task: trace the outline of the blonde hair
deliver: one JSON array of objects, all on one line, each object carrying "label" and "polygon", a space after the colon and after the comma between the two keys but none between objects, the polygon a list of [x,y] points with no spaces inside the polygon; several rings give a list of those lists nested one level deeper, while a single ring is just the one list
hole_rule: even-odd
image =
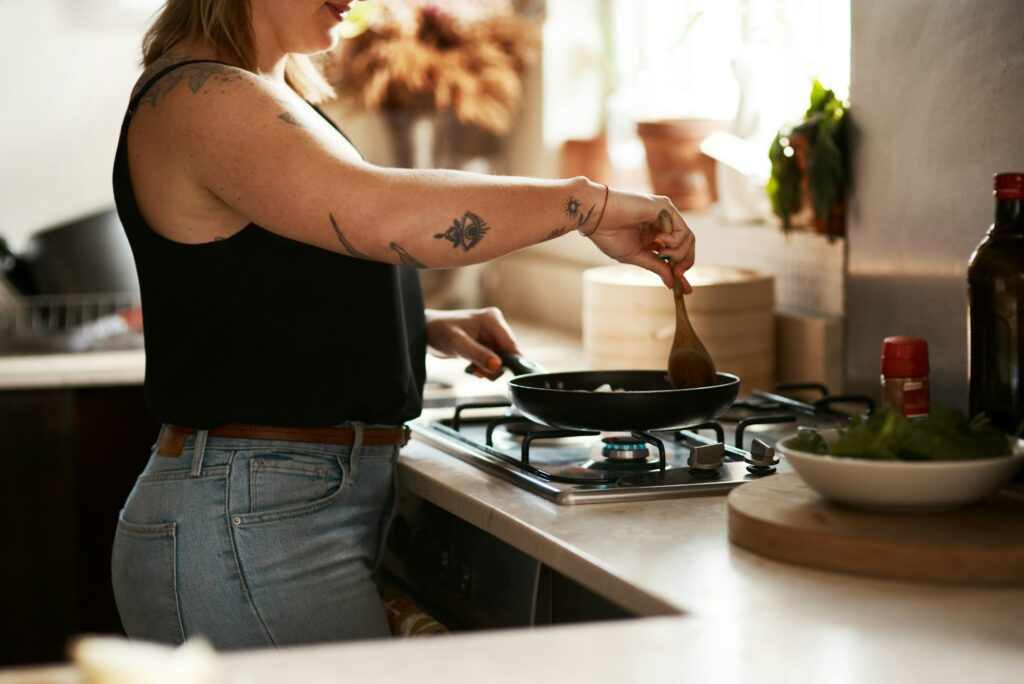
[{"label": "blonde hair", "polygon": [[[143,66],[148,67],[180,40],[200,41],[212,46],[226,59],[247,70],[256,71],[256,59],[249,0],[168,0],[145,35],[143,41]],[[286,82],[301,96],[314,103],[334,98],[336,93],[307,55],[292,53],[287,56],[285,71]]]}]

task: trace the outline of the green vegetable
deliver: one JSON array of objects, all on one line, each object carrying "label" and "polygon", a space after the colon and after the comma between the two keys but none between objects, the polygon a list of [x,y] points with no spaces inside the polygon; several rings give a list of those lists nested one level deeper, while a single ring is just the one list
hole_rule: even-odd
[{"label": "green vegetable", "polygon": [[802,430],[795,436],[786,441],[786,447],[799,451],[823,455],[826,454],[828,449],[825,440],[816,432],[812,430]]},{"label": "green vegetable", "polygon": [[816,440],[805,431],[787,441],[786,446],[798,450],[850,458],[909,461],[944,461],[991,458],[1010,454],[1010,446],[1006,436],[982,414],[969,421],[960,411],[933,404],[930,416],[919,420],[910,421],[892,407],[884,407],[865,421],[855,415],[848,428],[840,431],[840,438],[825,451],[824,439],[815,434]]}]

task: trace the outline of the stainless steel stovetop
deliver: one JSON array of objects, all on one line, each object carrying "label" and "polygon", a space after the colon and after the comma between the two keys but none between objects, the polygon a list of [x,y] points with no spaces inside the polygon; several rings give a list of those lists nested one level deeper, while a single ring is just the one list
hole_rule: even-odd
[{"label": "stainless steel stovetop", "polygon": [[457,405],[448,417],[416,421],[411,425],[414,438],[560,505],[685,497],[724,493],[741,484],[791,469],[776,453],[773,445],[781,437],[803,427],[830,427],[845,423],[851,413],[835,408],[839,404],[873,409],[872,400],[862,397],[829,397],[825,388],[812,384],[812,391],[821,395],[811,403],[782,395],[760,392],[736,402],[718,421],[676,430],[608,434],[564,431],[537,424],[519,415],[505,402],[481,402]]}]

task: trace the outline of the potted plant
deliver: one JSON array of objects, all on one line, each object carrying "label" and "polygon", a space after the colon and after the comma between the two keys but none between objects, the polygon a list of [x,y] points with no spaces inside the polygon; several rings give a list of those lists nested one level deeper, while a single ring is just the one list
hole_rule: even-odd
[{"label": "potted plant", "polygon": [[773,211],[781,220],[784,231],[802,224],[801,217],[818,232],[833,237],[845,235],[846,194],[849,182],[848,104],[837,98],[834,92],[815,80],[810,97],[810,106],[800,123],[782,128],[771,144],[769,152],[772,168],[767,188]]},{"label": "potted plant", "polygon": [[703,153],[700,148],[701,143],[714,132],[728,130],[730,121],[706,117],[708,96],[696,91],[696,85],[687,79],[685,67],[681,76],[674,70],[686,62],[677,55],[686,55],[689,42],[708,12],[703,9],[689,13],[681,32],[660,52],[661,60],[655,67],[667,77],[678,77],[676,92],[664,98],[675,102],[669,109],[676,110],[667,117],[646,118],[637,122],[637,132],[644,146],[651,187],[656,194],[668,196],[679,209],[693,211],[707,210],[716,198],[715,160]]}]

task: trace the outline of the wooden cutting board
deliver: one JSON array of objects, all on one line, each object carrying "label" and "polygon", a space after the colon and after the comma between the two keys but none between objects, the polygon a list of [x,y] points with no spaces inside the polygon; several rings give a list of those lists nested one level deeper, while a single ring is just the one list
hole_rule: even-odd
[{"label": "wooden cutting board", "polygon": [[946,513],[924,514],[884,514],[857,510],[828,502],[806,486],[796,473],[783,473],[737,487],[727,496],[729,537],[735,545],[775,560],[827,570],[886,578],[956,584],[993,585],[1024,585],[1024,492],[1007,490],[985,502]]}]

